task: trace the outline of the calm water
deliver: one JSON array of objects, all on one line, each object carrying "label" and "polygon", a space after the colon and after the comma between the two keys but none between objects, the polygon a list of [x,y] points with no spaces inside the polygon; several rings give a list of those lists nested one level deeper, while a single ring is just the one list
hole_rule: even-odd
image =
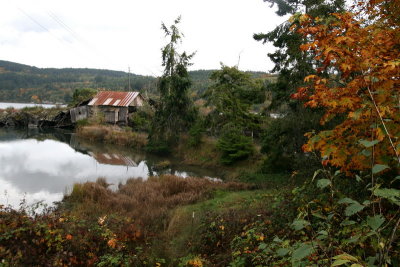
[{"label": "calm water", "polygon": [[[119,147],[97,145],[85,142],[76,138],[74,134],[54,130],[45,132],[36,129],[20,130],[0,128],[0,204],[18,207],[21,199],[25,199],[28,205],[41,201],[50,205],[55,201],[61,200],[64,194],[70,191],[73,184],[89,181],[94,181],[99,177],[105,177],[108,183],[112,183],[115,189],[119,183],[123,183],[129,178],[141,178],[146,179],[151,175],[158,174],[154,167],[159,162],[166,159],[147,155],[139,152],[125,151]],[[171,167],[163,171],[184,177],[190,176],[207,177],[218,177],[215,173],[206,170],[175,164],[173,159],[169,159],[172,163]]]},{"label": "calm water", "polygon": [[[46,108],[52,108],[57,106],[58,105],[50,104],[43,104],[25,103],[12,103],[0,102],[0,109],[5,109],[11,107],[15,109],[21,109],[27,107],[36,107],[38,106]],[[62,104],[61,106],[63,106]]]}]

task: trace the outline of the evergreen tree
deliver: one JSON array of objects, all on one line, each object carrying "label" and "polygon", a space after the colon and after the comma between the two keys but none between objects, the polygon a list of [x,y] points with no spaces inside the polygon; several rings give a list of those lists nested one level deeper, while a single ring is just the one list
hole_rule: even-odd
[{"label": "evergreen tree", "polygon": [[179,30],[177,26],[180,22],[180,17],[175,20],[173,25],[168,28],[163,22],[162,26],[165,36],[169,38],[169,42],[166,46],[162,48],[162,65],[164,68],[163,76],[158,80],[158,90],[160,94],[160,100],[157,104],[155,115],[149,137],[149,145],[148,149],[155,152],[167,152],[170,145],[176,143],[179,139],[179,134],[188,130],[195,119],[197,114],[192,102],[188,95],[188,91],[191,85],[191,83],[187,69],[191,65],[190,61],[194,54],[178,53],[178,46],[181,42],[183,35]]},{"label": "evergreen tree", "polygon": [[[296,31],[291,30],[293,26],[300,23],[300,13],[307,13],[314,17],[318,17],[328,23],[331,13],[344,11],[345,0],[263,0],[271,4],[271,6],[277,5],[278,8],[276,13],[280,16],[291,14],[293,15],[289,20],[278,26],[270,32],[255,34],[253,38],[264,43],[271,42],[278,49],[274,52],[267,55],[275,65],[272,71],[279,74],[277,82],[269,85],[268,88],[272,94],[272,102],[269,108],[269,112],[278,112],[286,116],[281,119],[275,120],[267,130],[263,142],[263,151],[269,156],[267,166],[285,166],[285,169],[295,169],[301,166],[305,166],[303,160],[300,160],[303,154],[301,146],[305,141],[304,133],[314,129],[320,128],[319,123],[319,115],[306,111],[301,102],[291,99],[291,95],[296,92],[299,87],[304,86],[304,78],[309,75],[315,74],[316,68],[314,57],[311,53],[304,52],[299,48],[308,41]],[[288,163],[282,165],[282,160]],[[321,113],[317,109],[314,113]],[[285,120],[285,122],[278,121]]]},{"label": "evergreen tree", "polygon": [[272,104],[270,108],[277,111],[287,111],[287,108],[298,109],[297,101],[290,100],[290,95],[296,92],[297,88],[304,85],[303,79],[307,76],[315,73],[313,55],[301,51],[300,46],[306,42],[305,38],[290,28],[299,22],[298,18],[300,13],[306,13],[314,17],[318,17],[322,19],[327,19],[331,13],[338,12],[342,12],[344,9],[345,0],[264,0],[264,2],[270,2],[272,7],[276,4],[278,8],[276,14],[280,16],[284,16],[289,14],[293,15],[298,14],[287,21],[280,25],[270,32],[255,34],[253,38],[264,43],[271,42],[278,49],[274,52],[267,55],[275,65],[272,71],[279,73],[278,82],[269,87],[273,94]]},{"label": "evergreen tree", "polygon": [[220,70],[214,71],[210,78],[213,83],[206,91],[204,95],[207,101],[207,104],[215,109],[208,117],[209,125],[214,133],[218,133],[229,121],[244,129],[253,130],[258,126],[258,116],[249,112],[252,104],[261,103],[265,100],[264,84],[261,80],[252,78],[251,74],[243,72],[237,69],[237,67],[230,67],[222,65]]},{"label": "evergreen tree", "polygon": [[239,160],[247,158],[253,153],[254,149],[252,141],[250,137],[243,135],[243,127],[232,122],[227,124],[223,127],[221,136],[218,140],[217,145],[218,150],[221,151],[222,154],[220,159],[221,163],[228,165],[233,163]]}]

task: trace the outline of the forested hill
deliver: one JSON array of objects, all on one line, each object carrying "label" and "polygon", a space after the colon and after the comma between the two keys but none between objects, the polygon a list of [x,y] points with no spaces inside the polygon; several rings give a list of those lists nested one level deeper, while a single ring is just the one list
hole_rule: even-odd
[{"label": "forested hill", "polygon": [[[64,103],[69,102],[75,89],[82,88],[105,88],[111,90],[127,90],[128,86],[128,73],[119,71],[79,68],[66,68],[62,69],[48,68],[39,68],[21,64],[5,61],[0,61],[0,101],[19,102],[43,101],[48,102],[60,102]],[[154,77],[131,74],[130,77],[132,90],[138,90],[155,86],[156,79]]]},{"label": "forested hill", "polygon": [[[123,91],[128,89],[128,72],[82,68],[65,68],[61,69],[51,68],[40,68],[12,62],[0,60],[0,102],[26,102],[39,101],[57,103],[67,103],[72,99],[72,95],[75,89],[88,88]],[[191,71],[190,74],[193,84],[191,92],[192,97],[200,97],[204,91],[210,84],[209,78],[213,70],[199,70],[197,71]],[[130,74],[130,86],[132,90],[140,91],[144,90],[151,94],[156,92],[157,79],[155,77]],[[264,77],[269,76],[265,73],[259,72],[251,72],[255,77]]]}]

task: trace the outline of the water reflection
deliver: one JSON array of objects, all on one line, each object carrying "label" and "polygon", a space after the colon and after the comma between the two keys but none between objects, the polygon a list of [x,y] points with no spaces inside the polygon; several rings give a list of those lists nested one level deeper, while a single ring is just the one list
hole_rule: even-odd
[{"label": "water reflection", "polygon": [[149,173],[147,166],[144,161],[140,162],[137,166],[123,166],[98,163],[95,158],[90,156],[76,151],[66,144],[52,140],[39,141],[31,139],[22,140],[0,143],[0,188],[7,191],[8,203],[5,203],[4,199],[0,200],[4,204],[10,204],[14,206],[18,204],[25,193],[28,202],[32,202],[43,196],[43,200],[50,204],[52,201],[61,199],[62,195],[73,183],[89,181],[94,181],[99,177],[107,177],[107,181],[115,185],[131,177],[140,177],[147,178]]},{"label": "water reflection", "polygon": [[[154,164],[162,159],[131,151],[127,151],[111,146],[91,144],[76,138],[74,134],[53,130],[41,131],[37,129],[21,130],[0,129],[0,203],[17,207],[24,197],[29,205],[42,200],[49,205],[56,201],[61,200],[64,193],[69,191],[74,183],[94,181],[99,177],[105,177],[109,183],[113,184],[114,189],[118,184],[129,178],[140,178],[147,179],[149,175],[158,174],[153,169]],[[185,177],[192,176],[213,176],[206,173],[202,174],[188,170],[183,166],[175,166],[164,171]]]}]

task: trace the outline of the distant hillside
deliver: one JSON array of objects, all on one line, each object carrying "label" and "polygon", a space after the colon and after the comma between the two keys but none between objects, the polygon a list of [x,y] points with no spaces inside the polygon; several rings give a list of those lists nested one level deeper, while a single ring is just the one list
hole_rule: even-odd
[{"label": "distant hillside", "polygon": [[[0,61],[0,101],[21,102],[29,102],[35,99],[47,102],[60,102],[64,103],[69,102],[75,89],[80,88],[103,88],[111,90],[127,90],[128,86],[128,73],[119,71],[92,69],[68,68],[63,69],[47,68],[39,68],[21,64],[5,61]],[[134,90],[140,90],[144,88],[155,87],[156,80],[154,77],[131,74],[131,88]]]},{"label": "distant hillside", "polygon": [[[123,91],[128,90],[128,73],[120,71],[80,68],[65,68],[61,69],[51,68],[39,68],[7,61],[0,61],[0,102],[24,102],[39,101],[56,103],[67,103],[72,99],[72,95],[75,89],[82,88],[88,88]],[[209,78],[213,70],[198,70],[189,72],[193,82],[191,96],[194,98],[199,98],[207,87],[211,84]],[[151,94],[156,94],[157,78],[150,76],[146,76],[130,74],[130,85],[132,90],[141,91],[145,91]],[[260,72],[250,72],[256,77],[263,77],[267,79],[271,79],[270,75]]]}]

